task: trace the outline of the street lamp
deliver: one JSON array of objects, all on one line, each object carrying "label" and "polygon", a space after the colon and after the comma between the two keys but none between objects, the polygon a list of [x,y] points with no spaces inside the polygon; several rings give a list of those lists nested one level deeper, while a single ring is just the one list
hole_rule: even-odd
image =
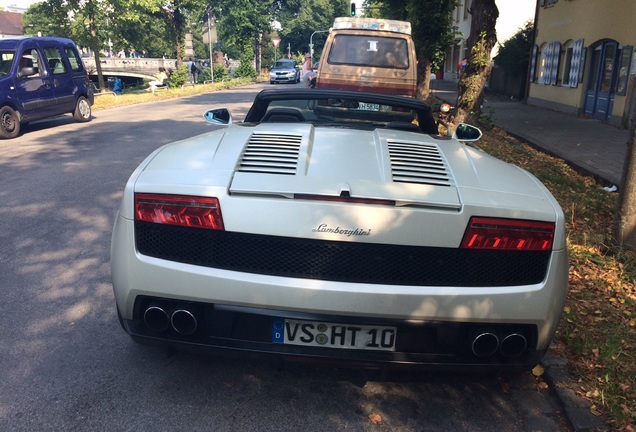
[{"label": "street lamp", "polygon": [[316,33],[320,33],[329,32],[329,30],[325,30],[321,31],[316,31],[311,34],[310,39],[310,45],[309,43],[310,51],[310,64],[313,65],[313,37]]}]

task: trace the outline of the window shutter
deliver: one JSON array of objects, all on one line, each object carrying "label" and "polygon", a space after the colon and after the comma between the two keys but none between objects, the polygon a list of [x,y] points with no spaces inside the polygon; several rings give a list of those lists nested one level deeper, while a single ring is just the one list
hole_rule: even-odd
[{"label": "window shutter", "polygon": [[536,68],[537,59],[538,51],[538,46],[535,44],[533,47],[530,70],[530,82],[535,82]]},{"label": "window shutter", "polygon": [[561,46],[559,42],[553,42],[551,45],[553,46],[552,51],[552,55],[549,80],[549,84],[556,85],[558,80],[559,62],[560,62]]},{"label": "window shutter", "polygon": [[553,61],[552,63],[553,51],[553,44],[551,43],[545,46],[542,55],[542,62],[541,71],[540,84],[546,85],[550,83],[550,79],[552,67]]},{"label": "window shutter", "polygon": [[583,48],[584,43],[584,39],[582,38],[574,43],[572,47],[573,49],[571,62],[570,66],[569,81],[568,85],[572,88],[577,87],[579,80],[579,72],[584,62],[584,57],[585,51]]}]

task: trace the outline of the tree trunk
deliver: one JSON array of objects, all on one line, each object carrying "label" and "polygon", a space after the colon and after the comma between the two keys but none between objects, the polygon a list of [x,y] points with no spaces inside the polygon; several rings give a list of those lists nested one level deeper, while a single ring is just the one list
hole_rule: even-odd
[{"label": "tree trunk", "polygon": [[426,48],[419,48],[417,56],[419,60],[417,64],[417,81],[416,98],[419,99],[424,100],[428,98],[430,91],[430,84],[431,64],[426,55]]},{"label": "tree trunk", "polygon": [[[636,91],[634,91],[630,105],[631,119],[631,136],[630,140],[627,144],[628,148],[623,168],[621,183],[619,190],[619,195],[618,206],[615,218],[613,230],[614,240],[618,242],[624,248],[636,251],[636,143]],[[632,87],[636,84],[632,80]]]},{"label": "tree trunk", "polygon": [[257,75],[258,76],[260,76],[261,70],[261,42],[262,34],[258,33],[255,39],[255,67]]},{"label": "tree trunk", "polygon": [[468,56],[465,70],[460,74],[456,121],[458,123],[468,120],[474,122],[478,114],[481,110],[484,97],[484,88],[491,70],[490,61],[490,54],[497,40],[495,27],[499,12],[494,0],[474,0],[471,7],[471,31],[467,40]]},{"label": "tree trunk", "polygon": [[95,22],[95,17],[94,10],[92,7],[92,3],[90,3],[91,7],[88,12],[90,34],[91,36],[91,48],[93,51],[98,79],[98,86],[101,91],[103,91],[106,89],[99,56],[99,50],[97,34],[97,30]]}]

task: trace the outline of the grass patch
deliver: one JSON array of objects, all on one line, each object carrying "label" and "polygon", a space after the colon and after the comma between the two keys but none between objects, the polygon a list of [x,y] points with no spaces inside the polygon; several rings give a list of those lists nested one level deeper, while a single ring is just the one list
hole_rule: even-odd
[{"label": "grass patch", "polygon": [[613,430],[636,431],[636,253],[608,246],[617,205],[617,194],[607,192],[591,178],[578,173],[560,159],[544,154],[508,135],[502,129],[494,128],[478,142],[478,146],[487,153],[526,169],[542,181],[560,203],[566,216],[570,262],[569,290],[566,305],[554,342],[554,349],[568,359],[570,371],[576,379],[573,390],[580,396],[591,401],[593,414],[604,416]]}]

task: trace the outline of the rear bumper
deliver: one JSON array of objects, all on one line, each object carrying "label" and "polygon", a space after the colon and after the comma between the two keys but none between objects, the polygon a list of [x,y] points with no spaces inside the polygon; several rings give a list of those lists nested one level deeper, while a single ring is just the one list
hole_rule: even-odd
[{"label": "rear bumper", "polygon": [[[137,342],[155,345],[168,345],[217,353],[280,357],[286,359],[335,363],[346,365],[363,365],[373,368],[389,366],[425,366],[494,369],[507,368],[530,368],[538,363],[546,350],[536,350],[536,325],[488,325],[468,323],[444,323],[391,320],[370,320],[348,317],[339,317],[309,314],[301,314],[252,308],[240,308],[192,302],[188,303],[167,299],[140,297],[136,300],[134,320],[122,320],[123,327]],[[292,319],[315,320],[322,322],[335,320],[349,326],[374,324],[397,327],[396,351],[388,352],[290,345],[272,342],[274,322],[286,315]],[[192,312],[197,324],[192,334],[184,334],[177,320],[168,320],[165,326],[149,318],[145,311],[159,307],[167,312],[167,317],[176,310],[186,309]],[[523,337],[524,345],[517,344],[521,339],[510,339]],[[497,339],[483,339],[493,336]],[[496,340],[496,347],[490,343]]]},{"label": "rear bumper", "polygon": [[[192,265],[141,255],[136,250],[133,223],[118,215],[113,234],[111,264],[115,297],[125,330],[137,339],[239,351],[319,358],[339,358],[348,362],[365,361],[402,364],[489,365],[532,365],[547,350],[561,315],[567,289],[568,273],[567,252],[558,250],[552,253],[545,278],[541,283],[508,287],[413,286],[342,282],[264,275]],[[299,316],[306,320],[369,325],[398,326],[398,337],[410,341],[393,353],[289,346],[272,343],[271,335],[274,318],[293,318]],[[144,319],[144,313],[153,301],[158,301],[168,317],[180,304],[192,307],[201,324],[192,335],[181,335],[169,326],[159,331],[148,326]],[[491,355],[482,357],[471,351],[476,332],[488,331],[502,341],[510,334],[521,333],[527,342],[527,349],[515,357],[505,356],[498,347]],[[222,333],[228,329],[236,329],[237,333]]]}]

